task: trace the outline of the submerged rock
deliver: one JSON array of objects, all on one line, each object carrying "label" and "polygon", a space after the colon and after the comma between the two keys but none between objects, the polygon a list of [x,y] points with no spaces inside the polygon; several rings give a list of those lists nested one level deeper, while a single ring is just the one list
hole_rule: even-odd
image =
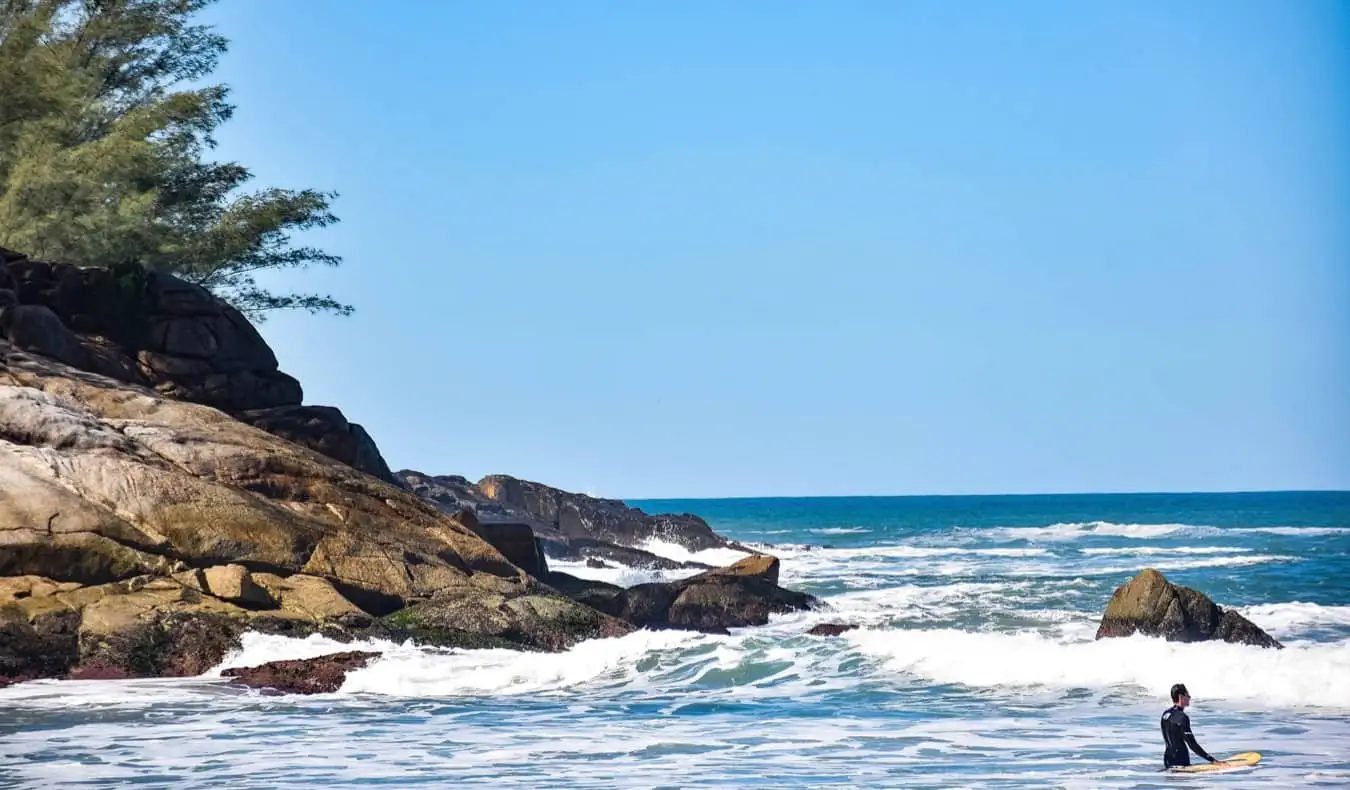
[{"label": "submerged rock", "polygon": [[814,626],[806,632],[808,635],[817,636],[824,636],[828,637],[837,636],[845,632],[859,628],[856,624],[822,623]]},{"label": "submerged rock", "polygon": [[1194,642],[1214,640],[1265,647],[1283,648],[1282,644],[1234,610],[1220,607],[1204,594],[1190,588],[1172,584],[1158,570],[1147,568],[1115,590],[1105,610],[1096,635],[1097,639],[1129,636],[1138,633],[1177,642]]},{"label": "submerged rock", "polygon": [[363,651],[347,651],[309,659],[276,661],[249,668],[233,668],[222,671],[222,676],[232,678],[232,683],[278,693],[303,694],[334,693],[340,689],[350,671],[363,668],[381,654]]}]

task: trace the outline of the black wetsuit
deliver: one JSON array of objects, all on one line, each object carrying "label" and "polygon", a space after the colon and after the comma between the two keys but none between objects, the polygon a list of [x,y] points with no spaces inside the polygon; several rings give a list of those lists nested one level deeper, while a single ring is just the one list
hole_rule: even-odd
[{"label": "black wetsuit", "polygon": [[1188,716],[1181,707],[1174,705],[1162,714],[1161,727],[1165,744],[1164,766],[1169,768],[1175,766],[1186,766],[1190,764],[1187,746],[1199,756],[1210,762],[1215,761],[1196,741],[1192,733]]}]

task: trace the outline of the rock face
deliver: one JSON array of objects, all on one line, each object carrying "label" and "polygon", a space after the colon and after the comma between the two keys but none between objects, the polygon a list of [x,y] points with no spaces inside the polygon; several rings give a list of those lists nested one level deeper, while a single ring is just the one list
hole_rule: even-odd
[{"label": "rock face", "polygon": [[508,523],[528,525],[540,541],[545,555],[561,559],[600,559],[632,567],[663,570],[691,568],[710,569],[705,563],[673,561],[639,547],[655,537],[691,549],[744,548],[716,534],[702,519],[691,515],[650,515],[615,500],[602,500],[504,476],[490,476],[475,484],[460,476],[430,476],[404,469],[395,475],[404,486],[451,515],[471,510],[482,524]]},{"label": "rock face", "polygon": [[464,510],[458,516],[458,520],[503,554],[507,559],[530,575],[538,579],[544,578],[548,572],[547,560],[542,545],[542,541],[536,537],[530,525],[521,523],[479,523],[472,511]]},{"label": "rock face", "polygon": [[383,480],[400,485],[386,463],[374,441],[361,425],[348,422],[340,410],[326,406],[307,406],[291,405],[264,409],[239,412],[233,415],[238,419],[287,440],[310,448]]},{"label": "rock face", "polygon": [[1188,642],[1215,640],[1265,647],[1283,648],[1280,643],[1237,612],[1222,608],[1198,591],[1171,583],[1157,570],[1149,568],[1143,570],[1128,582],[1115,590],[1107,606],[1096,635],[1097,639],[1128,636],[1137,633],[1164,638],[1169,641]]},{"label": "rock face", "polygon": [[476,487],[491,501],[528,514],[535,520],[556,526],[565,537],[598,539],[625,546],[638,546],[654,538],[677,544],[692,551],[729,547],[731,543],[714,532],[702,518],[688,514],[651,516],[620,501],[602,499],[565,492],[541,484],[502,475],[492,475],[480,480]]},{"label": "rock face", "polygon": [[221,672],[222,676],[233,678],[232,683],[272,692],[302,694],[333,693],[340,689],[348,673],[366,666],[381,654],[372,652],[350,651],[308,659],[270,662],[256,667],[227,669]]}]

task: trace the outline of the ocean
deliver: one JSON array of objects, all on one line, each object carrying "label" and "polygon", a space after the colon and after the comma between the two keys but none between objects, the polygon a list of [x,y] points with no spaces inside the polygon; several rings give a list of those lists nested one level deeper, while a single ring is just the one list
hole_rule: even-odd
[{"label": "ocean", "polygon": [[[632,502],[650,512],[692,512],[704,516],[718,532],[782,557],[782,585],[820,595],[830,610],[777,617],[767,626],[718,636],[666,631],[586,642],[563,654],[433,650],[391,643],[363,643],[385,654],[331,695],[279,698],[236,689],[213,677],[139,681],[32,682],[0,690],[0,787],[283,788],[493,786],[556,788],[818,787],[1005,788],[1350,787],[1350,493],[784,499]],[[1280,651],[1217,643],[1177,644],[1141,637],[1094,642],[1097,621],[1113,589],[1147,566],[1241,611],[1288,646]],[[1260,766],[1236,774],[1186,777],[1160,774],[1162,747],[1158,718],[1176,681],[1189,685],[1195,736],[1216,757],[1254,749],[1265,756]],[[337,643],[250,635],[229,667],[350,649]],[[671,576],[649,571],[554,562],[555,569],[626,584]],[[805,635],[820,622],[854,623],[862,627],[831,639]],[[693,558],[721,564],[740,555],[722,549]],[[660,542],[647,548],[676,558],[688,553]]]}]

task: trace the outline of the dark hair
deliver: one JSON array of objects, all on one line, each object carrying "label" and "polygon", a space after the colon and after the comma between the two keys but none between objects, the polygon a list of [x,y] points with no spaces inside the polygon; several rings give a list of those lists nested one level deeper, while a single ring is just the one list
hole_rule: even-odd
[{"label": "dark hair", "polygon": [[1171,699],[1174,703],[1178,702],[1180,696],[1190,696],[1185,684],[1179,683],[1173,685],[1170,690]]}]

